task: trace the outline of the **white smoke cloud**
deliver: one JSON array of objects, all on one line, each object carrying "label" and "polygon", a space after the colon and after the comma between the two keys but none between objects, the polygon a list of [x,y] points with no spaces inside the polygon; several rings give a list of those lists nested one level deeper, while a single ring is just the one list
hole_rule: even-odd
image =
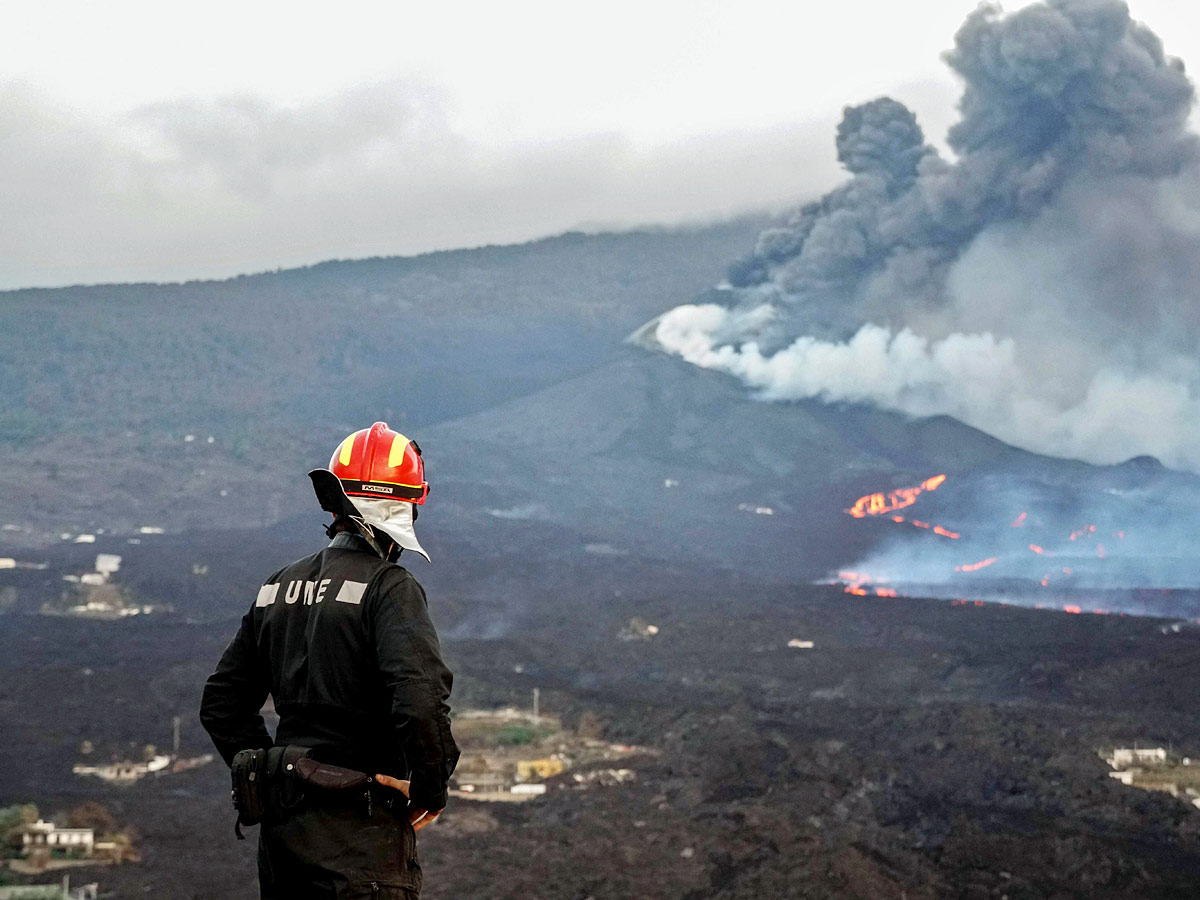
[{"label": "white smoke cloud", "polygon": [[684,305],[662,316],[654,331],[660,346],[692,363],[738,376],[764,399],[867,403],[917,416],[948,414],[1027,450],[1106,463],[1150,453],[1171,466],[1200,470],[1200,168],[1186,120],[1195,95],[1182,67],[1118,0],[1048,0],[1005,17],[989,5],[967,19],[947,60],[965,80],[961,119],[948,134],[958,159],[946,162],[926,144],[912,112],[888,97],[848,109],[837,134],[839,158],[852,176],[843,185],[764,232],[753,253],[730,268],[734,308]]},{"label": "white smoke cloud", "polygon": [[1021,364],[1015,341],[985,333],[956,333],[937,340],[868,323],[847,341],[835,343],[804,335],[778,351],[766,354],[754,340],[736,346],[716,340],[713,335],[735,329],[734,319],[769,320],[776,312],[768,305],[743,313],[708,304],[675,308],[660,318],[654,334],[661,346],[697,366],[722,371],[740,378],[766,400],[819,399],[826,402],[868,403],[917,416],[949,415],[1010,443],[1036,452],[1109,463],[1148,453],[1171,465],[1200,471],[1200,399],[1187,384],[1161,377],[1125,373],[1105,367],[1095,372],[1076,403],[1054,398],[1057,391],[1038,377],[1035,368]]}]

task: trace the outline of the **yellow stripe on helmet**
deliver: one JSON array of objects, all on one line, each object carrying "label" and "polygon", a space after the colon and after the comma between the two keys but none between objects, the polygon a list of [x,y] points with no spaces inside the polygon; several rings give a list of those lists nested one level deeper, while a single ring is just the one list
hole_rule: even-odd
[{"label": "yellow stripe on helmet", "polygon": [[406,449],[411,442],[408,438],[401,434],[397,433],[391,446],[388,459],[388,468],[395,468],[399,466],[403,463]]},{"label": "yellow stripe on helmet", "polygon": [[355,432],[347,437],[342,443],[339,454],[339,463],[343,466],[347,466],[351,463],[353,444],[358,432]]}]

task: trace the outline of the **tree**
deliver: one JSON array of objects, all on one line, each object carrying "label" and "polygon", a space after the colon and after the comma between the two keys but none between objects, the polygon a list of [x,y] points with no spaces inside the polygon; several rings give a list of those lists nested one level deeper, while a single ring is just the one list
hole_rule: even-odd
[{"label": "tree", "polygon": [[132,837],[124,832],[118,832],[111,835],[111,841],[115,846],[113,852],[113,861],[118,864],[124,862],[138,862],[142,857],[134,845]]},{"label": "tree", "polygon": [[585,710],[580,716],[576,730],[580,737],[587,739],[598,739],[602,738],[606,730],[606,726],[603,720],[595,713],[590,710]]},{"label": "tree", "polygon": [[25,804],[0,808],[0,855],[7,856],[13,856],[19,854],[22,841],[22,834],[24,827],[35,822],[39,819],[39,813],[37,807],[31,804]]},{"label": "tree", "polygon": [[65,820],[66,827],[75,828],[92,828],[96,833],[97,838],[112,834],[117,831],[118,825],[110,811],[101,803],[94,801],[88,801],[74,808],[67,813]]}]

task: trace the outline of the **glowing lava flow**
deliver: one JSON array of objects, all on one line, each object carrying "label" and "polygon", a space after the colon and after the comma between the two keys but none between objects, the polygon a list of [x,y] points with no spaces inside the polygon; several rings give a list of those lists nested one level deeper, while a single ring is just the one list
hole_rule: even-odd
[{"label": "glowing lava flow", "polygon": [[926,479],[918,487],[900,488],[887,493],[879,492],[862,496],[844,512],[856,518],[887,515],[893,522],[900,524],[910,524],[915,527],[931,531],[940,536],[955,540],[959,539],[962,535],[941,526],[918,520],[908,520],[902,516],[893,514],[897,510],[913,505],[922,493],[936,491],[946,480],[946,475],[942,474]]},{"label": "glowing lava flow", "polygon": [[896,489],[886,494],[881,492],[866,495],[858,499],[853,506],[844,511],[856,518],[883,515],[912,505],[922,493],[937,490],[947,478],[944,474],[928,478],[916,487]]},{"label": "glowing lava flow", "polygon": [[990,557],[975,563],[955,566],[955,571],[964,572],[975,572],[992,565],[998,561],[998,557]]},{"label": "glowing lava flow", "polygon": [[844,593],[860,596],[876,596],[884,598],[896,598],[900,596],[895,589],[871,586],[873,581],[872,577],[868,574],[855,572],[838,572],[838,578],[846,582]]},{"label": "glowing lava flow", "polygon": [[[897,512],[914,505],[922,493],[935,491],[945,483],[947,475],[932,476],[914,487],[899,488],[888,492],[877,492],[860,497],[845,512],[854,518],[885,517],[897,524],[906,524],[954,540],[962,537],[959,533],[927,521],[907,518]],[[1044,543],[1026,543],[1029,553],[1048,558],[1067,554],[1064,536],[1071,542],[1101,538],[1109,531],[1100,532],[1096,524],[1090,524]],[[852,572],[839,572],[838,577],[844,584],[845,593],[863,597],[872,596],[888,598],[903,596],[894,588],[880,586],[869,574]],[[1044,589],[1051,587],[1052,581],[1059,573],[1072,579],[1068,587],[1074,594],[1079,592],[1074,568],[1063,565],[1043,574],[1037,583]],[[1035,511],[1033,519],[1027,511],[1022,511],[1009,523],[1012,528],[1028,528],[1032,532],[1044,535],[1046,527]],[[974,573],[996,564],[1001,559],[998,554],[975,562],[954,565],[954,571],[960,573]],[[1107,609],[1087,609],[1075,603],[1060,607],[1068,613],[1077,614],[1088,612],[1099,615],[1109,614]],[[952,605],[985,606],[985,601],[958,599]],[[1107,556],[1105,546],[1097,541],[1094,545],[1096,556],[1102,560]],[[1126,538],[1125,531],[1112,531],[1111,536],[1119,541]],[[1035,603],[1034,608],[1054,608]]]},{"label": "glowing lava flow", "polygon": [[[1062,612],[1075,615],[1087,614],[1098,615],[1113,615],[1111,610],[1100,608],[1086,609],[1076,604],[1067,604],[1061,607]],[[1010,604],[1002,602],[977,600],[959,599],[950,600],[950,606],[961,607],[982,607],[991,604],[1006,608]],[[1052,607],[1040,603],[1032,605],[1032,609],[1039,610],[1055,610],[1059,607]],[[1125,615],[1123,612],[1118,615]]]}]

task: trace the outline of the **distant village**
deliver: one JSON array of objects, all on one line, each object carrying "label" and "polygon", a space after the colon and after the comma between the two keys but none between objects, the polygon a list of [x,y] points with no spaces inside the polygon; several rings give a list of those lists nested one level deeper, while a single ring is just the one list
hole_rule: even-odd
[{"label": "distant village", "polygon": [[[35,611],[48,616],[68,616],[110,621],[159,612],[170,612],[172,607],[139,601],[128,587],[120,583],[116,576],[121,569],[122,556],[111,552],[102,552],[95,556],[91,571],[71,572],[61,575],[66,586],[58,596],[41,600]],[[0,557],[0,572],[7,570],[45,570],[50,566],[47,562],[33,562],[12,557]],[[85,545],[98,543],[96,538],[105,536],[104,529],[80,533],[64,532],[58,535],[60,541]],[[14,586],[0,584],[0,614],[17,608],[18,589]],[[164,534],[166,530],[157,526],[142,526],[136,531],[137,537],[124,537],[127,544],[141,544],[143,536]],[[0,532],[23,532],[19,526],[9,523],[0,526]],[[193,565],[193,574],[207,574],[207,565]],[[114,535],[107,535],[108,540],[116,539]]]},{"label": "distant village", "polygon": [[[42,818],[36,806],[29,804],[0,808],[0,900],[98,900],[100,883],[92,881],[71,888],[71,870],[141,861],[141,855],[126,829],[118,825],[107,808],[91,801],[63,814],[61,822]],[[11,877],[33,877],[62,872],[53,881],[9,884]]]},{"label": "distant village", "polygon": [[[72,769],[74,775],[96,777],[113,785],[130,785],[150,775],[159,776],[181,773],[213,762],[215,757],[211,752],[188,758],[180,754],[180,717],[175,717],[173,721],[173,745],[171,754],[160,754],[153,745],[145,745],[141,759],[136,760],[125,758],[102,763],[77,762]],[[90,756],[95,752],[90,742],[85,741],[80,749],[81,755]]]},{"label": "distant village", "polygon": [[479,802],[524,802],[544,795],[550,790],[578,789],[609,786],[636,781],[634,769],[613,764],[630,757],[653,753],[648,749],[606,742],[594,734],[599,729],[586,721],[575,731],[565,730],[557,717],[540,714],[535,688],[533,711],[509,707],[497,710],[466,710],[455,715],[454,730],[464,751],[451,782],[451,796]]},{"label": "distant village", "polygon": [[[71,810],[48,817],[43,816],[35,804],[21,804],[0,809],[0,900],[97,900],[99,883],[87,883],[71,887],[70,871],[79,868],[139,862],[142,854],[130,836],[134,830],[119,824],[105,805],[91,800]],[[79,761],[72,770],[77,777],[97,778],[121,788],[147,777],[161,777],[187,771],[214,762],[213,753],[185,757],[180,751],[180,717],[172,720],[172,752],[162,754],[152,745],[145,745],[137,759],[116,755],[106,762]],[[61,881],[32,884],[9,884],[13,876],[27,878],[64,871]],[[98,754],[91,742],[84,740],[79,751],[84,758]]]},{"label": "distant village", "polygon": [[1111,768],[1109,776],[1125,785],[1151,791],[1159,791],[1187,801],[1196,808],[1200,810],[1200,761],[1194,761],[1189,757],[1179,756],[1162,747],[1135,748],[1115,748],[1106,753],[1102,751],[1100,755]]},{"label": "distant village", "polygon": [[65,615],[101,619],[115,619],[152,613],[154,609],[153,605],[136,603],[131,598],[128,591],[118,584],[113,583],[112,578],[120,569],[121,556],[109,553],[101,553],[96,556],[93,570],[85,573],[64,575],[62,579],[72,586],[63,593],[58,602],[46,601],[41,608],[42,615]]}]

